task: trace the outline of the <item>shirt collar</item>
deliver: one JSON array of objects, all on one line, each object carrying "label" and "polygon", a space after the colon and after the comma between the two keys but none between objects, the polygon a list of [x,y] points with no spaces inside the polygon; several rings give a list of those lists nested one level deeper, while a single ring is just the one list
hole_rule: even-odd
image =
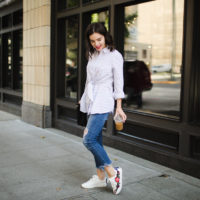
[{"label": "shirt collar", "polygon": [[106,47],[102,49],[103,54],[104,53],[108,53],[110,50],[109,51],[108,47]]}]

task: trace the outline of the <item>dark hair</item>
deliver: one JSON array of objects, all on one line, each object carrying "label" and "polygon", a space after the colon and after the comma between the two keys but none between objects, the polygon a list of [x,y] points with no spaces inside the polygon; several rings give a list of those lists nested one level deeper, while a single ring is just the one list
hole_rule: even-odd
[{"label": "dark hair", "polygon": [[93,34],[94,33],[98,33],[104,36],[105,38],[105,44],[106,44],[108,49],[111,51],[115,50],[114,49],[114,46],[112,37],[108,31],[107,30],[103,23],[97,22],[99,23],[95,23],[89,24],[86,30],[86,57],[88,60],[90,55],[91,57],[96,51],[97,50],[93,48],[90,42],[90,40],[89,36]]}]

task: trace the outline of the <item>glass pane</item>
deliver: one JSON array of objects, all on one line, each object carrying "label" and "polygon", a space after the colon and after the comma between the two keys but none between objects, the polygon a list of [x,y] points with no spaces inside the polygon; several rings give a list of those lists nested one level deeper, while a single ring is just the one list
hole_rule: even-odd
[{"label": "glass pane", "polygon": [[[2,38],[0,34],[0,54],[1,56],[2,43]],[[0,62],[1,64],[1,59],[2,59],[0,55]]]},{"label": "glass pane", "polygon": [[2,18],[0,16],[0,31],[2,28]]},{"label": "glass pane", "polygon": [[20,42],[19,49],[19,89],[22,89],[23,81],[22,82],[23,74],[23,35],[21,30],[19,37],[19,44]]},{"label": "glass pane", "polygon": [[66,0],[66,7],[69,8],[78,7],[80,3],[80,0]]},{"label": "glass pane", "polygon": [[[125,88],[126,98],[124,101],[124,106],[131,110],[139,109],[148,112],[158,113],[162,115],[174,116],[179,117],[180,109],[180,98],[182,58],[183,25],[184,0],[159,0],[132,6],[125,7],[124,30],[124,51],[125,65],[124,69],[125,75]],[[151,85],[152,82],[153,88]]]},{"label": "glass pane", "polygon": [[6,87],[12,88],[11,87],[11,82],[12,66],[12,44],[11,35],[9,34],[7,38],[7,66],[5,66],[6,68]]},{"label": "glass pane", "polygon": [[8,15],[7,15],[3,17],[2,18],[2,28],[7,28],[12,26],[12,15],[10,14]]},{"label": "glass pane", "polygon": [[23,16],[22,18],[23,13],[22,10],[20,10],[13,13],[13,25],[17,25],[22,23],[23,19],[22,21]]},{"label": "glass pane", "polygon": [[[2,36],[0,35],[0,77],[2,77],[2,74],[1,73],[2,73]],[[2,78],[0,78],[0,89],[2,87]],[[1,101],[1,97],[0,97],[0,101]],[[1,96],[1,95],[0,95]]]},{"label": "glass pane", "polygon": [[91,16],[91,23],[100,22],[104,23],[104,24],[108,31],[109,29],[109,11],[103,11],[101,12],[92,13]]},{"label": "glass pane", "polygon": [[82,0],[82,3],[85,4],[97,2],[98,1],[102,1],[100,0]]},{"label": "glass pane", "polygon": [[13,65],[12,63],[13,69],[13,75],[12,77],[13,81],[13,89],[21,90],[22,88],[22,60],[23,56],[22,37],[22,31],[14,31],[13,34],[13,61],[12,59]]},{"label": "glass pane", "polygon": [[66,58],[65,81],[65,96],[74,99],[78,98],[77,97],[77,72],[78,48],[78,18],[76,15],[75,17],[71,17],[66,20]]}]

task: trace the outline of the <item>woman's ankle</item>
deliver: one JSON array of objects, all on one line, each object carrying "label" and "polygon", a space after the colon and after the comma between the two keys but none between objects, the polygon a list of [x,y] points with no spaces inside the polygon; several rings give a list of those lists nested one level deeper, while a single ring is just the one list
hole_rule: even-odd
[{"label": "woman's ankle", "polygon": [[103,170],[97,169],[97,175],[100,180],[104,180],[105,178],[105,172]]},{"label": "woman's ankle", "polygon": [[109,178],[111,178],[115,176],[116,174],[116,170],[111,166],[107,166],[109,167],[105,167],[105,169],[107,173]]},{"label": "woman's ankle", "polygon": [[98,175],[99,180],[103,181],[104,179],[105,181],[105,177],[99,177]]}]

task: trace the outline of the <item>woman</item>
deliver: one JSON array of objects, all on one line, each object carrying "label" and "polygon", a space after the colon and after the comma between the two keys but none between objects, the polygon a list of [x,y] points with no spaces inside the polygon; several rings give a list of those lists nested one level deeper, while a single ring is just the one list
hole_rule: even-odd
[{"label": "woman", "polygon": [[95,175],[88,181],[82,184],[82,188],[106,187],[107,183],[106,172],[113,189],[113,194],[119,194],[122,188],[122,169],[118,167],[114,168],[111,164],[111,162],[102,144],[102,129],[108,117],[109,113],[113,112],[114,108],[114,101],[117,100],[116,109],[116,115],[120,115],[124,123],[126,119],[126,116],[122,109],[122,98],[124,98],[123,85],[123,60],[122,56],[118,51],[114,49],[112,37],[107,31],[105,27],[102,23],[93,23],[88,26],[86,32],[87,56],[88,60],[87,69],[87,78],[84,92],[80,101],[80,110],[88,114],[89,116],[87,125],[84,131],[83,142],[86,147],[93,155],[95,160],[97,171],[97,175]]}]

